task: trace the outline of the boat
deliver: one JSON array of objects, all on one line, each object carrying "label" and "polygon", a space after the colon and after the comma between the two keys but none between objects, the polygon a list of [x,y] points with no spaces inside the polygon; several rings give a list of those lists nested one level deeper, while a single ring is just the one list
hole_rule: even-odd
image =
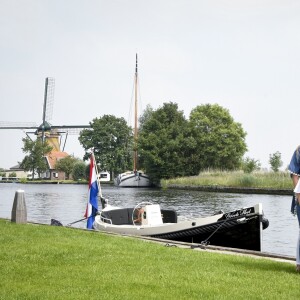
[{"label": "boat", "polygon": [[253,206],[239,209],[225,213],[221,211],[205,217],[201,217],[189,220],[179,221],[175,210],[161,208],[159,204],[148,202],[142,202],[131,208],[123,208],[111,206],[102,201],[103,208],[95,218],[93,225],[94,229],[103,232],[110,232],[125,235],[150,237],[154,238],[198,244],[204,246],[211,245],[234,248],[258,251],[262,251],[262,231],[268,227],[269,223],[264,216],[261,202]]},{"label": "boat", "polygon": [[126,187],[148,187],[152,186],[152,184],[148,175],[141,171],[128,171],[118,175],[114,180],[114,184],[115,186]]},{"label": "boat", "polygon": [[137,119],[138,114],[137,110],[138,102],[137,104],[138,94],[138,59],[136,53],[136,61],[134,81],[134,96],[135,94],[134,103],[134,140],[135,146],[134,144],[133,163],[133,170],[124,172],[125,173],[118,174],[116,178],[114,178],[114,185],[120,187],[151,187],[152,185],[151,181],[148,175],[142,171],[138,169],[138,154],[137,150],[138,130],[138,117]]}]

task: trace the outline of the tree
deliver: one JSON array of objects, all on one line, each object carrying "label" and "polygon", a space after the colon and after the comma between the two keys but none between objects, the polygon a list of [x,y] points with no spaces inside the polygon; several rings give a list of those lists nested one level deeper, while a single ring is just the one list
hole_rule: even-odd
[{"label": "tree", "polygon": [[95,118],[90,124],[92,129],[86,129],[82,131],[79,137],[79,140],[86,152],[84,158],[86,161],[89,156],[88,150],[93,149],[97,163],[100,164],[102,170],[110,171],[112,177],[114,173],[120,173],[129,168],[132,169],[132,153],[133,141],[132,130],[126,123],[125,118],[120,118],[110,115],[105,115],[100,118]]},{"label": "tree", "polygon": [[274,172],[278,172],[280,167],[284,164],[283,163],[281,159],[281,153],[278,151],[274,153],[269,155],[269,162],[271,166],[271,168]]},{"label": "tree", "polygon": [[163,106],[155,111],[153,111],[145,117],[139,134],[138,145],[138,150],[143,162],[143,166],[153,182],[153,183],[158,184],[161,178],[169,178],[187,175],[189,171],[187,163],[189,146],[188,127],[188,123],[184,116],[182,111],[178,111],[178,105],[171,102],[169,103],[164,103]]},{"label": "tree", "polygon": [[47,170],[48,167],[44,156],[48,153],[53,149],[45,140],[44,144],[40,138],[39,138],[34,141],[28,138],[23,138],[22,140],[24,144],[24,146],[22,149],[24,153],[27,153],[20,165],[25,171],[32,171],[32,178],[33,180],[35,171],[37,171],[39,175]]},{"label": "tree", "polygon": [[207,168],[231,170],[235,169],[239,167],[243,156],[247,149],[245,141],[246,134],[243,129],[240,123],[235,122],[228,110],[216,104],[206,104],[198,106],[191,111],[189,122],[192,134],[196,142],[196,151],[191,158],[194,166],[194,169],[200,171]]},{"label": "tree", "polygon": [[139,119],[139,130],[142,130],[143,129],[143,125],[150,119],[154,111],[152,107],[148,104]]},{"label": "tree", "polygon": [[256,170],[259,170],[261,165],[259,161],[252,158],[246,157],[242,162],[242,169],[244,172],[249,174]]},{"label": "tree", "polygon": [[69,178],[70,175],[73,171],[74,165],[79,161],[80,161],[79,159],[75,158],[72,156],[68,156],[66,157],[61,159],[57,161],[55,167],[57,170],[65,172],[66,176],[66,178]]},{"label": "tree", "polygon": [[86,167],[85,163],[81,161],[78,161],[74,164],[72,174],[74,180],[86,179]]}]

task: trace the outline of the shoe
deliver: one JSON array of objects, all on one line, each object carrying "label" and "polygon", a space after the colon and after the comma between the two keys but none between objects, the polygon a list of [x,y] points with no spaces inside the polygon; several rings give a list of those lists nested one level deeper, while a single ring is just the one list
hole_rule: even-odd
[{"label": "shoe", "polygon": [[296,272],[300,272],[300,265],[296,265]]}]

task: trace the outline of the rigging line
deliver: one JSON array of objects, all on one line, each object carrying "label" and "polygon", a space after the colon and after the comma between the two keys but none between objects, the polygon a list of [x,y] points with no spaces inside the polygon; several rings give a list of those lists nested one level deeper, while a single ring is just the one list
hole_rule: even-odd
[{"label": "rigging line", "polygon": [[135,81],[133,80],[131,95],[131,98],[129,110],[127,123],[130,127],[134,127],[132,125],[132,111],[133,103],[134,95],[134,91]]},{"label": "rigging line", "polygon": [[223,225],[230,219],[226,219],[225,221],[221,223],[211,235],[206,239],[199,244],[206,246],[209,244],[209,240]]},{"label": "rigging line", "polygon": [[[141,113],[139,114],[141,117],[142,113],[141,115],[143,108],[142,98],[141,96],[140,81],[138,77],[137,81],[138,91],[138,109],[139,107],[138,111]],[[140,123],[139,120],[138,118],[138,123]]]}]

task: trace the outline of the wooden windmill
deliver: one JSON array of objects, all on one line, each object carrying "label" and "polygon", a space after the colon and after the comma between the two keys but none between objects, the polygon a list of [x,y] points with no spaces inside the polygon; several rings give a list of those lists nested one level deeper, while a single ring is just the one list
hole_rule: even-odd
[{"label": "wooden windmill", "polygon": [[[17,129],[25,131],[27,136],[30,137],[29,134],[35,134],[37,138],[41,138],[43,142],[47,140],[48,144],[52,146],[54,151],[59,152],[64,150],[68,135],[75,134],[79,134],[82,129],[86,128],[90,128],[90,125],[52,125],[50,122],[52,118],[53,111],[54,93],[55,82],[54,78],[47,77],[45,81],[45,86],[44,99],[42,120],[42,124],[38,126],[37,124],[32,122],[28,123],[20,122],[0,122],[0,129]],[[62,142],[64,136],[64,144]]]}]

